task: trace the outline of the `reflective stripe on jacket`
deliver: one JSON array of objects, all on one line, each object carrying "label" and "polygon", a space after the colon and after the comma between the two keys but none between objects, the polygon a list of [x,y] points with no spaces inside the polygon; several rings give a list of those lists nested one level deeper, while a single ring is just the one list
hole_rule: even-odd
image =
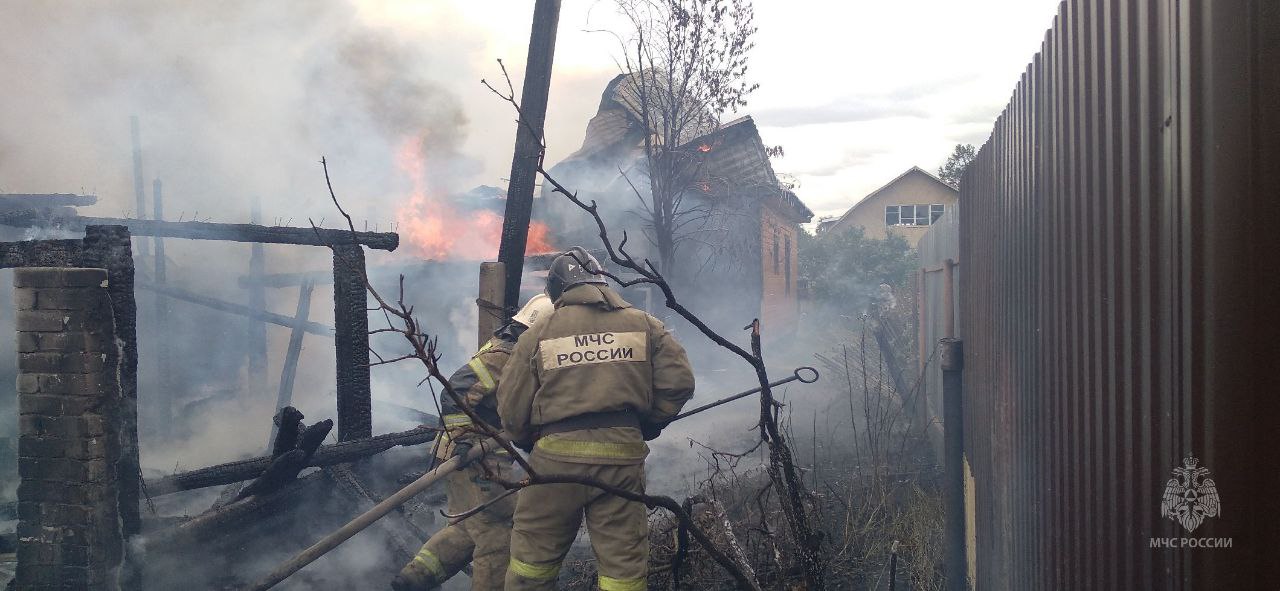
[{"label": "reflective stripe on jacket", "polygon": [[[685,351],[656,318],[632,307],[609,287],[589,284],[569,288],[556,303],[554,312],[520,336],[498,385],[498,409],[506,432],[517,442],[528,444],[534,441],[540,426],[591,412],[633,411],[641,421],[663,423],[673,418],[693,395],[694,379]],[[643,463],[648,450],[638,429],[631,427],[611,427],[559,433],[538,439],[534,449],[564,462],[615,464]]]},{"label": "reflective stripe on jacket", "polygon": [[[510,358],[512,343],[495,336],[483,345],[468,362],[453,373],[449,380],[450,386],[468,407],[489,424],[497,427],[500,423],[497,412],[496,389],[504,368]],[[446,431],[442,432],[436,455],[441,458],[448,457],[450,451],[448,441],[471,431],[472,420],[443,391],[440,395],[441,419]]]}]

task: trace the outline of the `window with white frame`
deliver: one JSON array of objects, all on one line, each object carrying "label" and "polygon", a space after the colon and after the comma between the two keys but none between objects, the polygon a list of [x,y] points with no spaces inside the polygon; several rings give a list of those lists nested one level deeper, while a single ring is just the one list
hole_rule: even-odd
[{"label": "window with white frame", "polygon": [[885,222],[887,226],[927,226],[938,220],[945,211],[945,206],[941,204],[924,204],[920,205],[894,205],[886,206]]}]

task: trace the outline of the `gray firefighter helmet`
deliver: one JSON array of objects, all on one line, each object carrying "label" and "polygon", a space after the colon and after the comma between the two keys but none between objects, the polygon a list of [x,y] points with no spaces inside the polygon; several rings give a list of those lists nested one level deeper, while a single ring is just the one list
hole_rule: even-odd
[{"label": "gray firefighter helmet", "polygon": [[558,300],[563,292],[573,286],[583,284],[606,284],[605,277],[599,274],[602,268],[599,262],[582,247],[575,246],[553,260],[549,270],[546,291],[547,295],[553,300]]}]

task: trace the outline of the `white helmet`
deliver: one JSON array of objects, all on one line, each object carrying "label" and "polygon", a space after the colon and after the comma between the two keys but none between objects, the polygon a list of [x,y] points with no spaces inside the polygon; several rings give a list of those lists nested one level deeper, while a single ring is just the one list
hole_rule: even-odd
[{"label": "white helmet", "polygon": [[512,317],[512,321],[519,323],[527,327],[531,327],[540,320],[551,313],[554,309],[554,305],[551,299],[545,294],[536,294]]}]

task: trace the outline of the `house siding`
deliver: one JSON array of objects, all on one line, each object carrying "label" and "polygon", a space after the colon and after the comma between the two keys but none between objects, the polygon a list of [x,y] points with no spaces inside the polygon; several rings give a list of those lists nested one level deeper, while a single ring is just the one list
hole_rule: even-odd
[{"label": "house siding", "polygon": [[910,205],[943,204],[949,212],[958,204],[958,193],[922,172],[912,171],[859,202],[841,218],[831,223],[824,231],[843,231],[856,227],[862,227],[866,236],[870,238],[884,239],[891,233],[902,236],[914,248],[930,226],[887,226],[885,222],[885,208],[891,205]]},{"label": "house siding", "polygon": [[[761,265],[762,289],[760,316],[767,334],[785,333],[789,327],[793,327],[799,311],[798,296],[796,289],[796,275],[798,271],[797,238],[798,225],[771,207],[761,207]],[[778,256],[775,260],[775,247]]]}]

